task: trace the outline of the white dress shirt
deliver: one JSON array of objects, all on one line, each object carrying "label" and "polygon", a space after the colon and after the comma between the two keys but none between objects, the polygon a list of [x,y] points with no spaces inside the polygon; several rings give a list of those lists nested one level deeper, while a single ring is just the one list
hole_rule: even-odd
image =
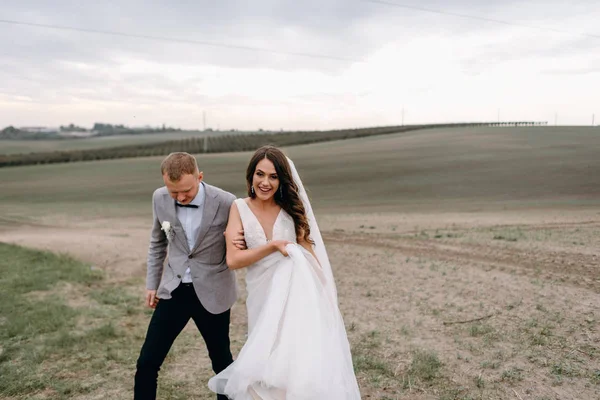
[{"label": "white dress shirt", "polygon": [[[190,251],[193,250],[199,231],[202,220],[205,198],[205,191],[204,184],[201,182],[199,186],[199,190],[196,196],[189,204],[196,205],[199,207],[197,208],[181,207],[177,206],[177,216],[184,230],[186,236]],[[182,282],[191,284],[192,280],[190,268],[187,269],[182,279]]]}]

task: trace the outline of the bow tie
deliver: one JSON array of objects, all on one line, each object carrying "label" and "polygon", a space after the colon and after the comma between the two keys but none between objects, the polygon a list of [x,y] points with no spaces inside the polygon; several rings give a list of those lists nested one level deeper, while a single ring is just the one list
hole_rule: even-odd
[{"label": "bow tie", "polygon": [[197,205],[189,204],[183,205],[185,204],[176,203],[176,206],[181,207],[191,208],[195,208],[196,209],[200,207]]}]

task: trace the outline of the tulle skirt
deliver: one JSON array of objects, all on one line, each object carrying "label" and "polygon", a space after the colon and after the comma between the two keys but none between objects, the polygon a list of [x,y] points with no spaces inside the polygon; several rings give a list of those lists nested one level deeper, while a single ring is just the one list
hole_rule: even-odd
[{"label": "tulle skirt", "polygon": [[298,245],[287,245],[288,257],[273,255],[266,263],[250,268],[247,275],[248,295],[247,301],[249,329],[248,339],[234,363],[209,381],[209,388],[215,392],[236,400],[314,400],[318,399],[339,400],[361,399],[353,368],[350,349],[342,317],[338,308],[335,294],[329,288],[319,265],[309,252]]}]

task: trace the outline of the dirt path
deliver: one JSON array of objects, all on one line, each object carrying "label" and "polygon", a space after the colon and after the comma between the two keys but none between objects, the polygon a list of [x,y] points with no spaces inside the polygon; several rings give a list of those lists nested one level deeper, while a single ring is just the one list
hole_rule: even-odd
[{"label": "dirt path", "polygon": [[[404,255],[412,257],[420,257],[459,264],[468,264],[479,265],[483,268],[515,269],[520,274],[527,276],[542,276],[548,280],[555,280],[579,287],[585,287],[600,292],[600,253],[592,253],[550,249],[546,251],[535,251],[513,247],[476,243],[454,242],[448,239],[425,239],[419,236],[411,237],[404,237],[396,235],[384,234],[350,233],[330,232],[324,236],[328,243],[351,244],[360,247],[386,249],[396,251]],[[554,229],[563,229],[563,226],[554,224]],[[600,230],[600,225],[595,223],[590,225]],[[536,229],[530,226],[530,230]]]},{"label": "dirt path", "polygon": [[148,221],[138,219],[118,220],[103,219],[79,221],[75,220],[65,221],[57,226],[45,223],[26,225],[0,231],[0,241],[60,253],[67,253],[95,267],[106,271],[109,279],[120,280],[125,280],[135,276],[143,276],[145,272],[145,262],[148,245],[149,232]]}]

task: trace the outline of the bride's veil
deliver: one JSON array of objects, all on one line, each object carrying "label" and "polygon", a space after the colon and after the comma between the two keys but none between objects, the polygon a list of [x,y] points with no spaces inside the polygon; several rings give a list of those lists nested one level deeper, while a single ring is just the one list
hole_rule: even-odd
[{"label": "bride's veil", "polygon": [[309,199],[299,175],[292,160],[288,157],[288,161],[291,169],[293,178],[298,188],[298,192],[304,206],[310,229],[310,236],[314,242],[313,248],[325,276],[326,280],[326,288],[336,304],[337,302],[337,291],[331,267],[325,246]]}]

